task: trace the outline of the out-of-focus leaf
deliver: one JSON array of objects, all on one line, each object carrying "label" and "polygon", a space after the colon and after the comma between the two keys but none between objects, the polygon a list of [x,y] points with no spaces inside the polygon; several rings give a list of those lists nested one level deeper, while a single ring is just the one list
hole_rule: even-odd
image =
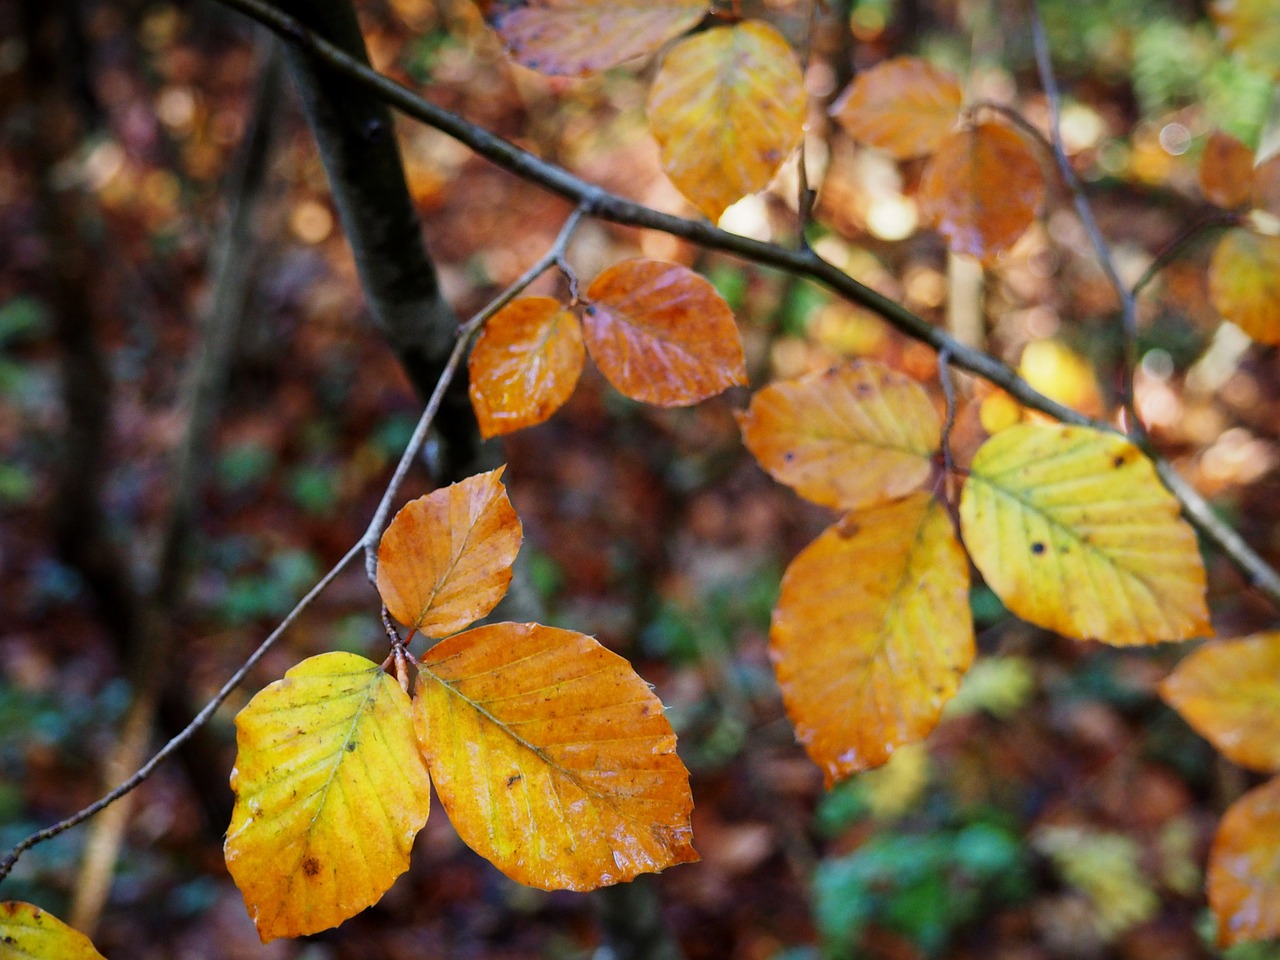
[{"label": "out-of-focus leaf", "polygon": [[413,730],[410,700],[401,687],[376,664],[354,654],[335,652],[310,658],[259,692],[237,716],[237,758],[230,782],[237,797],[224,848],[227,867],[240,890],[263,941],[310,934],[336,925],[376,902],[408,866],[411,844],[429,815],[429,780]]},{"label": "out-of-focus leaf", "polygon": [[1032,843],[1038,850],[1051,858],[1065,881],[1086,895],[1093,910],[1092,924],[1099,938],[1108,941],[1153,917],[1159,910],[1160,900],[1140,864],[1143,849],[1135,840],[1125,835],[1084,829],[1073,826],[1049,826],[1037,831]]},{"label": "out-of-focus leaf", "polygon": [[88,938],[81,933],[35,905],[19,901],[0,902],[0,960],[105,960]]},{"label": "out-of-focus leaf", "polygon": [[1220,825],[1210,854],[1207,877],[1207,889],[1209,904],[1218,921],[1218,942],[1221,946],[1280,937],[1280,781],[1279,777],[1248,792],[1228,809]]},{"label": "out-of-focus leaf", "polygon": [[851,136],[862,142],[904,159],[932,153],[956,125],[962,103],[962,90],[952,77],[921,58],[901,56],[886,61],[860,73],[832,107],[831,113]]},{"label": "out-of-focus leaf", "polygon": [[1250,187],[1253,175],[1253,151],[1238,139],[1221,131],[1214,131],[1206,142],[1199,172],[1201,189],[1207,200],[1226,209],[1233,209],[1241,206],[1250,201]]},{"label": "out-of-focus leaf", "polygon": [[486,18],[502,38],[509,53],[520,64],[550,75],[578,75],[599,71],[656,51],[662,44],[695,25],[709,9],[706,0],[654,0],[647,2],[608,0],[491,0],[483,5]]},{"label": "out-of-focus leaf", "polygon": [[469,356],[470,395],[482,435],[488,438],[545,422],[573,393],[586,358],[580,323],[559,301],[546,297],[526,297],[513,302],[489,319]]},{"label": "out-of-focus leaf", "polygon": [[1252,173],[1252,204],[1254,208],[1265,211],[1275,217],[1280,217],[1280,152],[1259,163]]},{"label": "out-of-focus leaf", "polygon": [[471,630],[442,641],[422,658],[415,700],[415,725],[438,795],[463,840],[514,880],[543,889],[589,890],[695,859],[689,819],[693,806],[686,768],[675,753],[676,739],[659,700],[625,660],[583,634],[534,624],[499,623]]},{"label": "out-of-focus leaf", "polygon": [[1077,426],[1018,424],[990,438],[975,455],[961,496],[960,515],[966,547],[988,584],[1012,612],[1036,625],[1076,638],[1092,638],[1116,645],[1145,644],[1211,634],[1205,599],[1205,574],[1193,529],[1179,517],[1177,500],[1161,485],[1148,458],[1120,436]]},{"label": "out-of-focus leaf", "polygon": [[466,479],[413,501],[401,509],[383,535],[379,548],[377,580],[380,594],[392,616],[415,631],[431,637],[447,636],[491,611],[506,592],[522,537],[522,527],[499,479],[505,467]]},{"label": "out-of-focus leaf", "polygon": [[938,414],[924,389],[915,381],[880,364],[862,361],[767,386],[756,393],[740,421],[745,445],[769,474],[815,503],[843,509],[862,507],[905,495],[920,486],[930,475],[933,454],[939,446],[941,426]]},{"label": "out-of-focus leaf", "polygon": [[968,564],[945,509],[926,493],[917,493],[895,503],[851,513],[803,550],[786,570],[771,630],[771,652],[786,707],[801,743],[824,772],[828,786],[855,772],[885,763],[898,746],[920,740],[930,732],[974,657],[974,639],[968,604]]},{"label": "out-of-focus leaf", "polygon": [[1242,228],[1234,228],[1225,234],[1213,253],[1208,274],[1210,299],[1222,317],[1238,325],[1254,340],[1270,344],[1280,344],[1280,237],[1264,235]]},{"label": "out-of-focus leaf", "polygon": [[1088,360],[1056,339],[1043,339],[1028,343],[1019,362],[1019,372],[1037,391],[1062,404],[1089,415],[1098,415],[1103,411],[1104,403],[1094,370]]},{"label": "out-of-focus leaf", "polygon": [[920,200],[923,217],[937,227],[953,251],[989,261],[1014,244],[1031,223],[1043,199],[1045,187],[1041,169],[1020,134],[996,123],[984,123],[948,135],[940,144],[925,170],[920,187]]},{"label": "out-of-focus leaf", "polygon": [[687,406],[747,381],[742,343],[731,310],[708,281],[683,266],[646,259],[631,259],[611,266],[597,276],[586,292],[587,305],[583,322],[588,351],[607,379],[623,394],[636,400],[662,406]]},{"label": "out-of-focus leaf", "polygon": [[1227,48],[1238,54],[1250,67],[1280,78],[1280,58],[1276,55],[1280,47],[1280,0],[1213,0],[1210,11],[1218,26],[1219,32]]},{"label": "out-of-focus leaf", "polygon": [[647,107],[652,132],[660,147],[663,168],[676,186],[708,217],[715,221],[731,203],[766,186],[800,141],[805,117],[805,93],[800,66],[785,39],[772,27],[760,21],[748,21],[731,26],[717,27],[681,41],[668,52],[650,90]]}]

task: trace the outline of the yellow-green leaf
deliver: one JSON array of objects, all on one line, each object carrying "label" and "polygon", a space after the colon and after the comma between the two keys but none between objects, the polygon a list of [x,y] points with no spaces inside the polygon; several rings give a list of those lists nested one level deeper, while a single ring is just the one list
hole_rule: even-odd
[{"label": "yellow-green leaf", "polygon": [[940,419],[925,390],[917,382],[876,362],[861,361],[764,387],[755,394],[746,413],[739,418],[745,444],[767,472],[808,499],[825,506],[852,509],[899,497],[919,487],[930,476],[933,454],[940,444]]},{"label": "yellow-green leaf", "polygon": [[1250,67],[1280,78],[1280,58],[1276,55],[1280,47],[1280,0],[1213,0],[1210,10],[1225,45],[1243,59]]},{"label": "yellow-green leaf", "polygon": [[376,902],[408,866],[413,839],[428,819],[430,781],[414,735],[409,696],[377,664],[353,654],[336,652],[310,658],[258,693],[236,717],[238,753],[230,784],[237,797],[225,844],[225,859],[263,941],[313,933],[336,925]]},{"label": "yellow-green leaf", "polygon": [[958,122],[963,92],[952,77],[921,58],[902,56],[888,60],[860,73],[832,107],[831,113],[853,138],[903,159],[932,153]]},{"label": "yellow-green leaf", "polygon": [[1279,777],[1248,792],[1228,809],[1220,825],[1210,853],[1207,876],[1208,903],[1217,919],[1219,947],[1280,936],[1280,781]]},{"label": "yellow-green leaf", "polygon": [[806,104],[802,73],[787,41],[772,27],[760,21],[748,21],[731,26],[717,27],[678,42],[667,54],[649,92],[647,109],[652,132],[660,147],[663,168],[677,188],[713,221],[729,206],[744,196],[765,187],[799,143],[803,130]]},{"label": "yellow-green leaf", "polygon": [[691,845],[691,796],[686,768],[675,753],[676,739],[659,700],[625,660],[583,634],[534,624],[503,623],[477,628],[442,641],[421,660],[414,713],[419,737],[439,797],[463,840],[514,880],[543,889],[589,890],[698,858]]},{"label": "yellow-green leaf", "polygon": [[1121,437],[1083,427],[1029,424],[1011,426],[988,440],[975,456],[961,496],[960,513],[965,543],[978,569],[1009,610],[1034,624],[1076,638],[1092,638],[1116,645],[1135,645],[1210,634],[1205,597],[1205,574],[1193,529],[1179,517],[1178,501],[1159,483],[1151,463],[1138,449]]},{"label": "yellow-green leaf", "polygon": [[1180,713],[1189,724],[1234,762],[1262,771],[1280,771],[1280,633],[1272,632],[1203,646],[1182,661],[1160,687],[1164,699]]},{"label": "yellow-green leaf", "polygon": [[402,623],[427,636],[438,637],[455,632],[492,610],[509,587],[512,566],[522,541],[522,527],[499,479],[505,467],[468,478],[413,501],[400,510],[382,537],[378,554],[377,587],[390,613]]},{"label": "yellow-green leaf", "polygon": [[0,960],[105,960],[88,938],[81,933],[35,905],[18,901],[0,902]]},{"label": "yellow-green leaf", "polygon": [[968,564],[945,509],[926,493],[917,493],[895,503],[850,513],[794,558],[784,576],[771,630],[771,652],[786,708],[802,745],[824,771],[828,785],[853,773],[885,763],[900,745],[923,739],[936,725],[944,705],[955,693],[975,654],[968,595]]},{"label": "yellow-green leaf", "polygon": [[1218,312],[1226,319],[1236,324],[1255,341],[1271,344],[1280,344],[1280,237],[1261,234],[1242,228],[1234,228],[1225,234],[1213,253],[1208,274],[1210,298]]}]

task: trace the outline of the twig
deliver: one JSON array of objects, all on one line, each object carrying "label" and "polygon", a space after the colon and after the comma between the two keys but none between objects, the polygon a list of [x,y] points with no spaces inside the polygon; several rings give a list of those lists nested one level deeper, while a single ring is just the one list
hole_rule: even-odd
[{"label": "twig", "polygon": [[944,470],[949,478],[955,471],[955,465],[950,446],[950,438],[955,424],[957,413],[956,393],[950,370],[950,352],[946,348],[939,352],[937,360],[939,377],[945,399],[945,418],[941,433],[940,448]]},{"label": "twig", "polygon": [[1227,211],[1214,211],[1187,227],[1158,253],[1131,290],[1132,297],[1136,299],[1145,288],[1161,271],[1210,230],[1239,223],[1239,214]]}]

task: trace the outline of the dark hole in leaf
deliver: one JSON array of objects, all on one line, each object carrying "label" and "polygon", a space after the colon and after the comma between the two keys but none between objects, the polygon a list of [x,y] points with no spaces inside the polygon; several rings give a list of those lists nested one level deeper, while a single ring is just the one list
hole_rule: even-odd
[{"label": "dark hole in leaf", "polygon": [[1031,550],[1033,554],[1038,555],[1045,553],[1045,544],[1039,541],[1031,543]]}]

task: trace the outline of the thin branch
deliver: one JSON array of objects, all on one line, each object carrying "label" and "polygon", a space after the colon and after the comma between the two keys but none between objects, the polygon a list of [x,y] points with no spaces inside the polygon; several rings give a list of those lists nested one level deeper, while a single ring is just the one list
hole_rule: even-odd
[{"label": "thin branch", "polygon": [[1238,224],[1240,219],[1238,214],[1227,211],[1213,211],[1185,229],[1158,253],[1131,290],[1131,295],[1136,299],[1145,288],[1166,267],[1211,230]]},{"label": "thin branch", "polygon": [[955,465],[950,446],[950,440],[956,420],[957,412],[957,401],[955,388],[950,369],[950,351],[945,349],[940,351],[937,358],[939,378],[945,398],[945,418],[941,433],[940,446],[944,469],[948,477],[955,474]]}]

